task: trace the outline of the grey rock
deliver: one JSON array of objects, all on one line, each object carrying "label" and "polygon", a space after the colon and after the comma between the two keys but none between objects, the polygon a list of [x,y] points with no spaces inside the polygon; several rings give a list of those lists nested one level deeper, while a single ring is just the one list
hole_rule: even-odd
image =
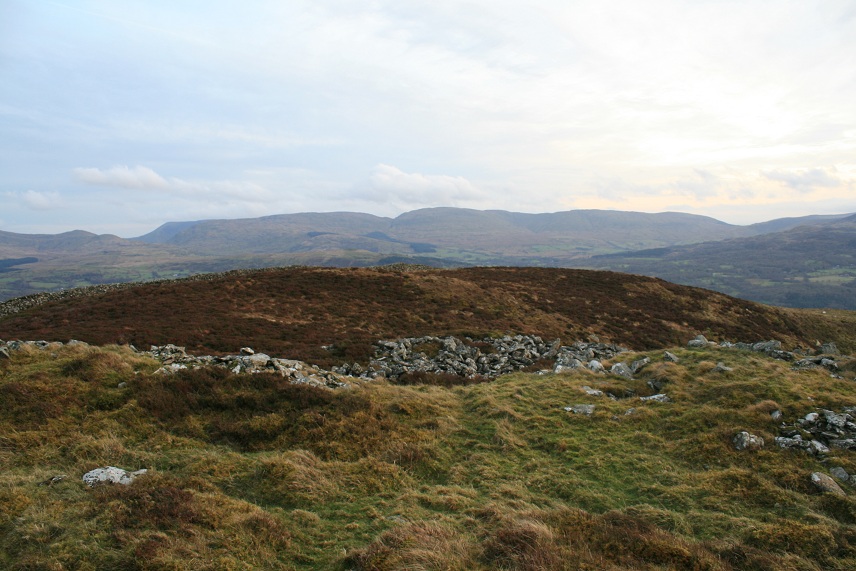
[{"label": "grey rock", "polygon": [[714,372],[720,373],[725,372],[729,372],[733,370],[732,368],[727,366],[722,362],[717,362],[716,366],[711,370]]},{"label": "grey rock", "polygon": [[599,397],[604,395],[603,391],[596,389],[594,389],[588,386],[583,386],[582,389],[585,393],[591,396],[595,396]]},{"label": "grey rock", "polygon": [[665,394],[657,394],[643,397],[639,397],[641,401],[648,402],[668,403],[672,400]]},{"label": "grey rock", "polygon": [[851,480],[851,477],[846,470],[842,467],[834,467],[830,469],[830,474],[835,478],[843,482],[847,482]]},{"label": "grey rock", "polygon": [[753,451],[762,449],[764,446],[764,439],[761,437],[750,433],[746,431],[741,431],[733,437],[733,442],[735,449],[740,451],[747,450],[751,450]]},{"label": "grey rock", "polygon": [[571,412],[575,414],[592,415],[595,409],[595,405],[591,404],[578,404],[569,406],[563,408],[567,412]]},{"label": "grey rock", "polygon": [[92,470],[83,475],[82,479],[88,486],[93,487],[98,484],[103,483],[113,483],[125,485],[129,485],[138,477],[146,473],[146,469],[129,472],[118,467],[106,466],[108,467],[99,468]]},{"label": "grey rock", "polygon": [[11,359],[11,356],[8,349],[5,347],[0,347],[0,359],[7,359],[5,360]]},{"label": "grey rock", "polygon": [[815,455],[824,455],[829,453],[829,448],[821,442],[817,440],[811,440],[808,447],[809,452]]},{"label": "grey rock", "polygon": [[605,372],[605,369],[600,361],[593,359],[588,363],[587,367],[591,370],[595,372]]},{"label": "grey rock", "polygon": [[629,368],[634,375],[640,371],[651,362],[650,358],[646,357],[638,360],[633,361]]},{"label": "grey rock", "polygon": [[242,347],[239,351],[241,355],[247,355],[247,356],[256,354],[255,353],[255,352],[252,348],[246,347]]},{"label": "grey rock", "polygon": [[627,379],[632,379],[633,374],[630,367],[629,367],[624,363],[619,362],[611,366],[610,373],[623,377]]},{"label": "grey rock", "polygon": [[668,351],[663,352],[663,357],[664,361],[669,362],[677,363],[679,362],[679,358],[675,355]]},{"label": "grey rock", "polygon": [[779,447],[787,449],[808,449],[809,443],[805,441],[798,435],[797,435],[793,437],[775,437],[775,442]]},{"label": "grey rock", "polygon": [[838,355],[840,354],[839,350],[834,342],[829,342],[821,345],[820,350],[820,354],[833,355]]},{"label": "grey rock", "polygon": [[777,351],[781,350],[781,342],[773,340],[769,341],[754,343],[751,349],[756,352],[763,352],[768,353],[773,351]]},{"label": "grey rock", "polygon": [[693,348],[701,348],[708,347],[710,344],[708,340],[706,339],[704,335],[699,335],[693,339],[688,342],[687,346]]},{"label": "grey rock", "polygon": [[772,420],[780,420],[783,416],[782,412],[779,410],[775,410],[770,413],[770,415]]},{"label": "grey rock", "polygon": [[834,494],[843,497],[847,495],[844,491],[833,478],[826,474],[819,472],[815,472],[811,474],[811,481],[821,492]]}]

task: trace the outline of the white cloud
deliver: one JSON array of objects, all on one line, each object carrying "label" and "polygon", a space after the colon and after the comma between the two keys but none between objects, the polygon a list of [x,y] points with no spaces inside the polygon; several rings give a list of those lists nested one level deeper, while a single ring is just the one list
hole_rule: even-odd
[{"label": "white cloud", "polygon": [[6,192],[7,199],[18,201],[31,210],[35,210],[44,211],[57,209],[63,206],[59,193],[55,192],[42,192],[31,190],[27,190],[22,192]]},{"label": "white cloud", "polygon": [[170,185],[166,180],[150,168],[139,166],[131,168],[124,166],[115,166],[106,170],[95,168],[75,168],[73,172],[77,179],[87,184],[118,188],[135,189],[151,189],[164,190]]},{"label": "white cloud", "polygon": [[[813,168],[811,169],[785,170],[779,170],[764,172],[763,176],[770,180],[779,182],[795,190],[805,193],[811,192],[819,188],[833,188],[845,184],[838,176],[831,174],[827,169],[821,168]],[[831,172],[835,173],[834,167]]]},{"label": "white cloud", "polygon": [[380,203],[395,203],[416,208],[429,205],[437,205],[456,206],[481,200],[487,196],[464,176],[428,175],[417,173],[406,173],[391,165],[379,164],[374,168],[366,186],[356,192],[356,196],[366,201]]},{"label": "white cloud", "polygon": [[213,200],[224,197],[228,197],[250,201],[262,201],[270,198],[270,193],[265,187],[250,181],[233,181],[229,180],[213,181],[194,181],[173,177],[165,178],[150,168],[141,166],[130,168],[126,166],[115,166],[105,170],[94,168],[77,168],[72,171],[78,180],[87,184],[136,190],[151,190],[192,197],[202,197]]}]

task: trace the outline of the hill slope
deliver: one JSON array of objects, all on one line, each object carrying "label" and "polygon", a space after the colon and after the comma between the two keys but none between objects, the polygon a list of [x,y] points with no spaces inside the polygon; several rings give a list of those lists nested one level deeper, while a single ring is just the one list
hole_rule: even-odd
[{"label": "hill slope", "polygon": [[[645,358],[651,362],[631,379],[584,370],[546,375],[515,373],[487,383],[447,388],[426,385],[400,386],[375,381],[336,391],[289,383],[276,374],[234,375],[223,369],[183,370],[172,376],[154,372],[160,364],[120,347],[97,348],[78,345],[15,349],[0,364],[0,565],[7,569],[132,569],[140,571],[293,570],[386,571],[409,569],[544,571],[600,570],[621,571],[814,571],[856,568],[856,502],[849,475],[856,474],[856,452],[845,445],[817,453],[778,447],[774,439],[783,432],[814,438],[808,427],[830,431],[856,412],[856,369],[842,370],[847,379],[831,378],[826,369],[800,371],[760,354],[727,349],[668,347],[673,356],[666,360],[663,349],[615,357],[626,364]],[[82,475],[104,465],[149,470],[129,485],[85,486]],[[761,449],[735,450],[734,437],[744,431],[765,440]],[[821,492],[812,479],[838,477],[837,492]],[[649,382],[668,393],[669,402],[640,399],[652,393]],[[823,421],[799,422],[811,413]]]},{"label": "hill slope", "polygon": [[676,285],[657,279],[610,272],[543,268],[482,268],[398,271],[383,268],[343,269],[301,267],[234,272],[166,282],[134,285],[91,296],[55,301],[0,319],[0,338],[64,340],[77,339],[99,344],[130,343],[144,348],[151,344],[177,343],[197,352],[233,353],[245,345],[272,354],[330,366],[349,361],[368,361],[376,340],[413,336],[454,334],[478,337],[509,332],[541,335],[544,339],[585,340],[591,336],[639,350],[683,343],[699,333],[738,341],[774,338],[793,346],[812,347],[818,341],[836,341],[845,350],[855,350],[851,313],[797,312],[756,304],[706,290]]}]

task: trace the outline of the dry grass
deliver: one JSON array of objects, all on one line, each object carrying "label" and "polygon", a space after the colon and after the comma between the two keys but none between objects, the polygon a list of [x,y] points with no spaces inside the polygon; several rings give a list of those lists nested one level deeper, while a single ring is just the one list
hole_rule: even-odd
[{"label": "dry grass", "polygon": [[[778,424],[769,413],[781,409],[788,423],[815,409],[856,406],[856,383],[832,378],[825,371],[791,371],[788,364],[743,351],[670,349],[681,362],[664,363],[661,350],[622,356],[627,362],[647,355],[652,361],[634,381],[582,371],[552,375],[520,373],[466,386],[368,384],[340,393],[285,384],[275,375],[236,376],[220,370],[185,372],[168,378],[151,373],[157,364],[120,347],[59,347],[14,353],[0,375],[0,567],[10,569],[349,569],[382,571],[398,569],[477,570],[842,570],[856,567],[856,498],[819,494],[808,475],[837,465],[856,473],[856,452],[834,449],[825,460],[771,446],[756,452],[736,452],[730,440],[742,429],[772,441]],[[104,464],[151,471],[130,486],[85,487],[81,474]],[[651,392],[648,381],[661,382],[672,403],[641,402],[637,397]],[[562,407],[580,403],[595,404],[594,415],[573,415]],[[585,394],[584,385],[611,391],[619,400]],[[721,360],[734,369],[723,375],[710,366]],[[61,473],[68,477],[55,483],[38,485]]]}]

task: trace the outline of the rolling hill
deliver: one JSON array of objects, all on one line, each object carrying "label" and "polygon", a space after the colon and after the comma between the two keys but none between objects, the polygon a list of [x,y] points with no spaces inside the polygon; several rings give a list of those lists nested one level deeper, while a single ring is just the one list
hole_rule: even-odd
[{"label": "rolling hill", "polygon": [[[610,267],[659,275],[656,263],[638,270],[616,258],[589,258],[600,255],[648,251],[630,256],[637,261],[660,249],[700,243],[715,244],[730,240],[745,240],[730,243],[747,246],[747,255],[736,255],[733,249],[722,255],[738,267],[732,274],[746,278],[725,283],[708,273],[712,267],[690,255],[681,260],[682,271],[661,275],[669,280],[705,286],[745,298],[798,306],[830,304],[835,307],[852,307],[839,301],[853,299],[846,288],[853,265],[841,256],[833,257],[828,253],[848,250],[852,239],[843,231],[826,233],[827,252],[806,247],[808,242],[783,238],[795,258],[815,259],[814,273],[805,279],[822,294],[767,295],[792,276],[782,267],[760,275],[761,268],[770,261],[785,265],[781,256],[759,261],[766,243],[775,244],[778,236],[797,227],[821,231],[843,217],[817,216],[777,220],[748,226],[730,225],[708,217],[677,213],[654,214],[590,210],[537,214],[446,208],[433,208],[409,212],[392,219],[357,213],[313,213],[280,215],[254,219],[172,222],[134,240],[78,231],[55,235],[24,235],[0,232],[0,299],[94,284],[153,280],[235,269],[297,265],[343,267],[366,267],[400,262],[442,267],[495,266],[574,267]],[[757,280],[772,284],[773,288],[757,288]],[[750,238],[768,236],[768,241],[752,242]]]}]

